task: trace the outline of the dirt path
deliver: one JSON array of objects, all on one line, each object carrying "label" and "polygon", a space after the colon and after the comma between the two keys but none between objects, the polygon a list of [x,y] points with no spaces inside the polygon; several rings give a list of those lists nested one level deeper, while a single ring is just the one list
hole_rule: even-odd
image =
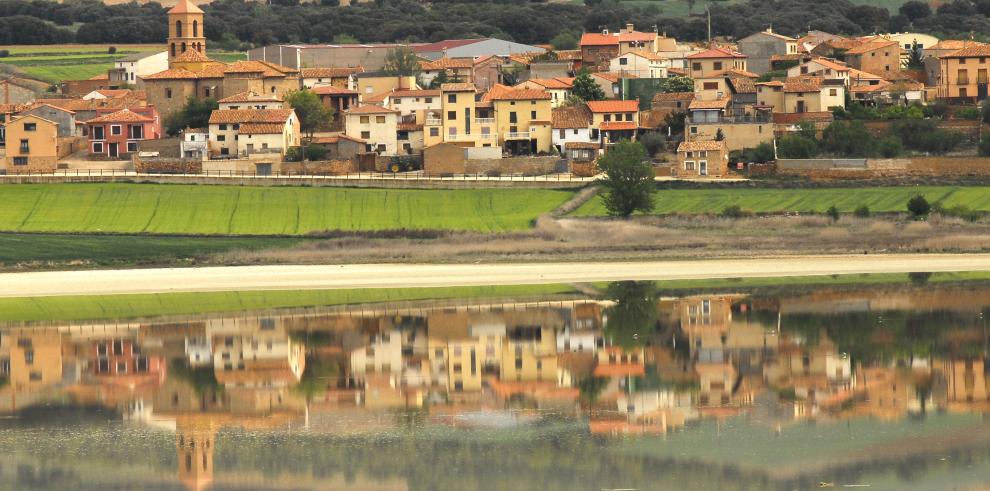
[{"label": "dirt path", "polygon": [[0,297],[257,290],[429,287],[566,283],[625,280],[656,280],[752,277],[804,276],[837,274],[972,271],[990,271],[990,254],[948,255],[916,255],[796,256],[791,257],[692,261],[536,263],[522,264],[417,264],[262,266],[19,273],[0,274]]}]

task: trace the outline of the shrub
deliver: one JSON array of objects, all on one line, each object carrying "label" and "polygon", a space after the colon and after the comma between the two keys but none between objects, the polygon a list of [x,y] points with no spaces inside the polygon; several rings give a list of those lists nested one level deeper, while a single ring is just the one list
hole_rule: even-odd
[{"label": "shrub", "polygon": [[854,211],[854,215],[859,218],[867,218],[871,216],[871,211],[868,206],[864,204],[857,207]]},{"label": "shrub", "polygon": [[117,48],[114,46],[110,46],[107,51],[109,55],[110,54],[114,54],[117,52]]},{"label": "shrub", "polygon": [[983,215],[979,211],[973,210],[964,205],[960,205],[941,210],[941,215],[959,218],[971,222],[976,222]]},{"label": "shrub", "polygon": [[743,210],[739,205],[731,205],[724,208],[721,213],[721,216],[729,218],[737,219],[752,216],[752,212],[747,210]]},{"label": "shrub", "polygon": [[758,163],[763,163],[774,160],[774,150],[772,145],[768,142],[764,142],[753,148],[748,148],[735,152],[735,162]]},{"label": "shrub", "polygon": [[800,135],[786,135],[778,141],[778,153],[780,157],[785,158],[805,159],[813,157],[817,152],[817,145],[815,141]]},{"label": "shrub", "polygon": [[880,155],[886,158],[893,158],[903,153],[903,145],[900,139],[894,136],[889,136],[880,140],[878,146],[878,151]]},{"label": "shrub", "polygon": [[654,156],[662,150],[664,149],[666,142],[666,136],[659,132],[649,132],[644,134],[639,138],[639,142],[645,147],[649,156]]},{"label": "shrub", "polygon": [[5,50],[0,50],[0,58],[4,58],[9,57],[10,53],[9,50],[3,49]]},{"label": "shrub", "polygon": [[956,112],[956,117],[960,119],[972,120],[976,120],[981,119],[982,115],[980,109],[976,107],[964,107]]},{"label": "shrub", "polygon": [[294,162],[302,161],[304,153],[300,147],[289,147],[286,151],[284,156],[284,160]]},{"label": "shrub", "polygon": [[981,118],[984,123],[990,123],[990,100],[985,99],[980,106],[981,110]]},{"label": "shrub", "polygon": [[929,202],[921,195],[916,195],[909,200],[907,204],[907,210],[916,218],[920,218],[928,215],[932,208]]},{"label": "shrub", "polygon": [[983,135],[980,140],[978,146],[978,154],[985,157],[990,156],[990,135]]},{"label": "shrub", "polygon": [[324,146],[320,145],[309,145],[305,147],[304,152],[305,158],[308,160],[324,160],[327,154],[327,150]]},{"label": "shrub", "polygon": [[840,214],[838,208],[834,205],[833,205],[825,212],[833,222],[837,222],[840,218]]}]

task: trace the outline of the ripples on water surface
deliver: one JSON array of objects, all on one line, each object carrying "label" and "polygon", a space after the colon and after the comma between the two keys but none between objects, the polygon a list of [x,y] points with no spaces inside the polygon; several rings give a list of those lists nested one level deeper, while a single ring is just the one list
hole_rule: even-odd
[{"label": "ripples on water surface", "polygon": [[987,422],[990,282],[932,282],[917,274],[913,283],[860,286],[668,289],[641,282],[584,287],[545,297],[478,298],[131,320],[8,324],[0,332],[0,489],[577,489],[803,489],[868,485],[870,489],[980,489],[990,480],[990,426]]}]

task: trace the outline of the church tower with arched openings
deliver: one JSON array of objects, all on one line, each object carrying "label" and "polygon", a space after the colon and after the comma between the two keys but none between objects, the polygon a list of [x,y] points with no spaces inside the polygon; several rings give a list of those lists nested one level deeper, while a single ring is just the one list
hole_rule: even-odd
[{"label": "church tower with arched openings", "polygon": [[179,0],[175,6],[168,11],[168,58],[170,63],[177,57],[188,50],[192,50],[205,55],[206,41],[203,22],[204,18],[204,12],[189,0]]}]

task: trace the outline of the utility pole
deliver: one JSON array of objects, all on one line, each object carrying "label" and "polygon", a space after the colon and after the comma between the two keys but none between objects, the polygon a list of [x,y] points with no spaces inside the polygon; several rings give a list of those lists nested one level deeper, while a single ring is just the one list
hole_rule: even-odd
[{"label": "utility pole", "polygon": [[710,5],[706,4],[707,22],[707,35],[709,47],[711,47],[712,42],[711,25]]}]

